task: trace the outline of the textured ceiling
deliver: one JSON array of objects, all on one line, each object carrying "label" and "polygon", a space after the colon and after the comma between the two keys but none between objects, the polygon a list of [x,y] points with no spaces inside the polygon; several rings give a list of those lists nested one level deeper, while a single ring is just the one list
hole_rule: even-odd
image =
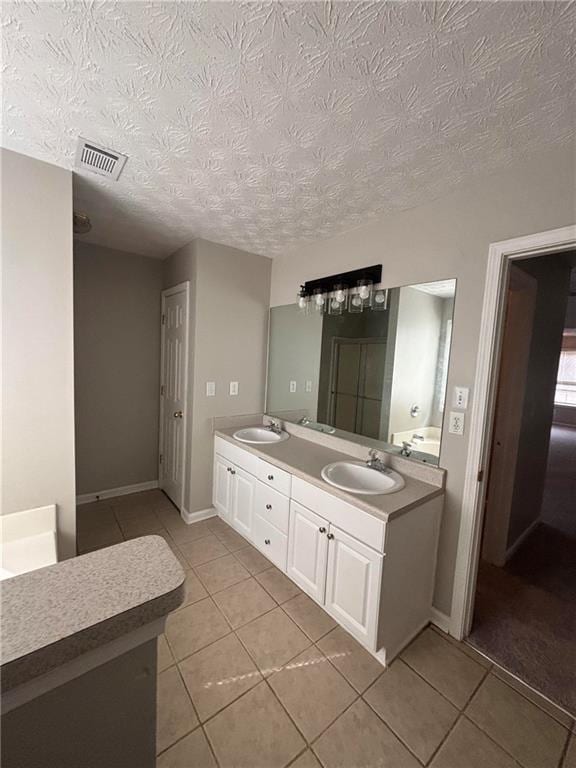
[{"label": "textured ceiling", "polygon": [[356,3],[90,2],[86,1],[3,3],[3,146],[71,168],[78,134],[129,155],[128,163],[118,183],[82,172],[75,180],[76,205],[90,214],[94,226],[87,241],[161,257],[197,236],[271,256],[303,242],[327,237],[357,226],[376,215],[412,207],[443,194],[475,173],[497,168],[534,151],[568,140],[573,130],[576,5],[558,2],[368,2]]}]

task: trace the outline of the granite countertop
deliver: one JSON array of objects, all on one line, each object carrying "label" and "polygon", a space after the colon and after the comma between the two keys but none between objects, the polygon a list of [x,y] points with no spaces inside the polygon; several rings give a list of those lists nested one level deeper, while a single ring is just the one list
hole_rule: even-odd
[{"label": "granite countertop", "polygon": [[253,445],[234,440],[233,435],[237,428],[215,430],[215,434],[230,443],[264,459],[270,463],[375,516],[386,521],[406,512],[420,504],[444,493],[443,487],[431,484],[410,476],[404,472],[400,472],[405,481],[404,488],[394,493],[375,495],[363,495],[346,492],[327,483],[321,478],[321,470],[328,464],[339,461],[358,461],[357,457],[327,447],[291,434],[288,440],[277,443]]},{"label": "granite countertop", "polygon": [[29,681],[150,622],[161,618],[179,606],[183,599],[184,572],[165,540],[158,536],[145,536],[4,580],[0,584],[0,601],[2,615],[0,639],[2,690],[6,691]]}]

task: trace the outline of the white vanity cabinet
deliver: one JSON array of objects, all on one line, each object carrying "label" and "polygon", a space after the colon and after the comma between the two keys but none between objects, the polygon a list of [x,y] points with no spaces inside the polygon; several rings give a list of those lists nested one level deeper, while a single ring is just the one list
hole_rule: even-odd
[{"label": "white vanity cabinet", "polygon": [[443,498],[442,494],[433,496],[389,519],[361,508],[318,486],[273,465],[247,450],[217,436],[215,440],[213,503],[219,515],[250,541],[305,592],[384,663],[388,663],[430,620],[436,561],[436,553]]}]

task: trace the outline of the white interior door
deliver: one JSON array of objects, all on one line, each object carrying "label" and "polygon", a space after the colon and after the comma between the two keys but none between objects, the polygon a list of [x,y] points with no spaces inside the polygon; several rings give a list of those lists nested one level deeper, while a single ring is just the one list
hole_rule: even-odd
[{"label": "white interior door", "polygon": [[187,420],[186,416],[187,394],[189,294],[189,283],[186,282],[162,292],[161,390],[160,461],[159,476],[160,486],[179,509],[183,510],[184,476]]}]

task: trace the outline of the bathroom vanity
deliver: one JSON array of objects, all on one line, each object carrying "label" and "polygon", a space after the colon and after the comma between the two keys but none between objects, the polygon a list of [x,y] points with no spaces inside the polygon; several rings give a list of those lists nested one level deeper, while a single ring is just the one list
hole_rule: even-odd
[{"label": "bathroom vanity", "polygon": [[328,465],[367,458],[368,450],[357,445],[350,455],[337,450],[315,439],[305,439],[303,429],[287,424],[288,436],[273,443],[243,443],[234,437],[235,429],[216,430],[214,442],[213,504],[221,518],[256,547],[385,665],[430,621],[439,529],[443,504],[444,471],[393,456],[385,456],[385,462],[403,478],[403,486],[389,493],[369,495],[352,494],[325,482],[322,472]]}]

